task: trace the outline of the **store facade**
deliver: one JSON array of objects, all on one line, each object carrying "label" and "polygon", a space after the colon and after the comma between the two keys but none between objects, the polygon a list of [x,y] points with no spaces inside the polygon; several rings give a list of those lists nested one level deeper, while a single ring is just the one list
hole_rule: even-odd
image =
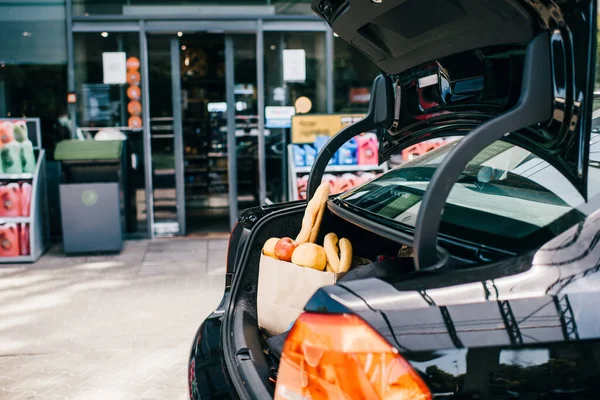
[{"label": "store facade", "polygon": [[265,113],[293,108],[305,114],[360,113],[365,111],[370,84],[377,71],[360,53],[334,36],[329,27],[310,12],[309,2],[298,1],[206,2],[160,2],[127,0],[104,2],[77,0],[64,3],[64,54],[59,63],[66,76],[58,96],[67,111],[67,135],[81,138],[126,137],[125,209],[128,214],[126,230],[130,236],[184,235],[190,233],[228,232],[244,208],[288,199],[288,160],[286,148],[290,135],[290,126],[274,124]]}]

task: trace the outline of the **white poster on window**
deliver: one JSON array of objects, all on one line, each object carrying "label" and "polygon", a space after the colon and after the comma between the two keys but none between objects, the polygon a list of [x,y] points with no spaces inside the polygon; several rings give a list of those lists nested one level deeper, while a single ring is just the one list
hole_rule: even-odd
[{"label": "white poster on window", "polygon": [[266,128],[291,128],[292,118],[295,114],[295,107],[291,106],[267,106],[265,108]]},{"label": "white poster on window", "polygon": [[103,66],[103,80],[104,84],[126,84],[126,56],[125,52],[105,52],[102,54]]},{"label": "white poster on window", "polygon": [[301,49],[295,49],[291,50],[283,50],[283,73],[284,81],[291,82],[305,82],[306,78],[306,57],[305,50]]}]

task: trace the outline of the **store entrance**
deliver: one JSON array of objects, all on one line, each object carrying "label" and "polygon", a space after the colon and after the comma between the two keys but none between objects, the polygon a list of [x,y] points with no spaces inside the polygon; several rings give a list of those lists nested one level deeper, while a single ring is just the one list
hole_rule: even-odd
[{"label": "store entrance", "polygon": [[148,35],[148,51],[154,221],[154,235],[169,235],[228,233],[240,210],[259,204],[258,183],[258,130],[256,78],[256,47],[254,34],[229,35],[200,32],[180,32],[175,35]]}]

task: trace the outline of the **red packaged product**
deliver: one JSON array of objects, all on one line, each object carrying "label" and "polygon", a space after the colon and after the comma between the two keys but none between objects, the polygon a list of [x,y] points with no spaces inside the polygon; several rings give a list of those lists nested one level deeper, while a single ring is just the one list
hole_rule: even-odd
[{"label": "red packaged product", "polygon": [[10,142],[14,139],[14,125],[12,121],[0,121],[0,141],[3,144]]},{"label": "red packaged product", "polygon": [[21,188],[18,183],[12,183],[0,186],[0,217],[17,217],[22,215],[21,208]]},{"label": "red packaged product", "polygon": [[0,228],[0,257],[11,257],[20,255],[19,234],[17,224],[13,223],[1,225]]},{"label": "red packaged product", "polygon": [[322,182],[328,182],[330,185],[330,193],[333,194],[338,194],[337,189],[337,181],[338,177],[332,174],[324,174],[322,180]]},{"label": "red packaged product", "polygon": [[308,181],[308,176],[303,176],[299,178],[297,178],[297,182],[296,182],[298,190],[298,199],[303,200],[307,199],[306,198],[306,193]]},{"label": "red packaged product", "polygon": [[358,176],[356,182],[357,185],[365,183],[375,178],[377,176],[376,175],[370,172],[365,172]]},{"label": "red packaged product", "polygon": [[358,164],[363,165],[377,165],[379,160],[378,159],[378,144],[377,137],[372,134],[364,134],[356,137],[357,142],[358,146],[357,155],[357,160]]},{"label": "red packaged product", "polygon": [[342,176],[341,177],[337,177],[335,181],[334,180],[331,189],[331,193],[333,194],[337,194],[341,193],[345,191],[344,189],[347,185],[347,179]]},{"label": "red packaged product", "polygon": [[28,217],[26,216],[30,216],[30,210],[32,194],[32,186],[29,182],[24,182],[21,186],[21,207],[22,215]]},{"label": "red packaged product", "polygon": [[20,239],[19,237],[20,250],[20,254],[23,255],[30,255],[30,233],[29,224],[23,223],[21,223],[19,229],[20,227],[19,231]]},{"label": "red packaged product", "polygon": [[339,179],[338,177],[338,181],[337,185],[340,193],[344,192],[353,188],[353,187],[357,186],[357,177],[355,174],[349,173],[344,173]]}]

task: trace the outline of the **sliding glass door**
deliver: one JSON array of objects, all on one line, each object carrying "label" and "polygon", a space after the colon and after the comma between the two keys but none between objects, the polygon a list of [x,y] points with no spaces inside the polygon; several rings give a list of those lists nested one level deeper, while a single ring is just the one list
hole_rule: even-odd
[{"label": "sliding glass door", "polygon": [[259,135],[265,133],[259,128],[256,50],[256,34],[222,34],[188,31],[169,34],[148,34],[148,50],[151,163],[153,214],[153,235],[160,236],[192,234],[227,233],[238,218],[240,210],[260,204],[258,164]]}]

